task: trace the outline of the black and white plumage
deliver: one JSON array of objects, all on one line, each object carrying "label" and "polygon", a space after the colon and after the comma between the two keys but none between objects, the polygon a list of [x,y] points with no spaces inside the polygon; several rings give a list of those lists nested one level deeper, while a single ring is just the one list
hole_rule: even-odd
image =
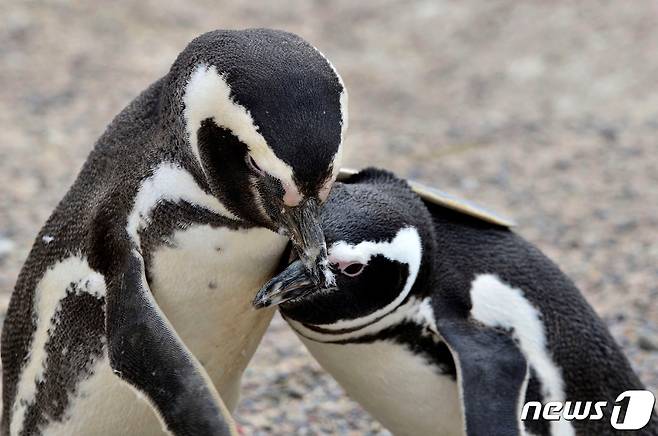
[{"label": "black and white plumage", "polygon": [[[606,435],[615,432],[610,425],[611,407],[619,393],[643,387],[606,328],[571,281],[538,250],[508,228],[424,200],[403,181],[383,170],[367,169],[336,185],[323,209],[322,220],[331,264],[336,273],[336,287],[322,290],[309,282],[299,262],[293,262],[259,292],[254,304],[261,307],[279,304],[282,314],[320,364],[338,380],[345,390],[396,435],[520,435]],[[608,401],[604,419],[596,421],[539,420],[520,422],[520,412],[524,401],[567,401]],[[658,424],[655,413],[650,424],[637,434],[657,434]]]},{"label": "black and white plumage", "polygon": [[211,32],[194,39],[178,57],[168,74],[150,86],[118,115],[97,142],[75,182],[41,230],[17,281],[2,333],[3,403],[1,435],[161,434],[163,428],[176,435],[229,434],[232,424],[228,411],[236,406],[241,375],[271,318],[272,311],[256,312],[250,304],[254,294],[274,273],[289,236],[318,284],[325,280],[326,248],[318,223],[319,205],[325,200],[338,171],[347,113],[346,91],[336,71],[320,52],[294,34],[266,29]]}]

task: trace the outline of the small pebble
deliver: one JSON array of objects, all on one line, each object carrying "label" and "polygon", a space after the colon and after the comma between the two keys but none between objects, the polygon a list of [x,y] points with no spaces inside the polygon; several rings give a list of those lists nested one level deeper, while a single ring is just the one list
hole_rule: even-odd
[{"label": "small pebble", "polygon": [[653,334],[644,332],[641,332],[638,336],[637,343],[639,348],[646,351],[658,351],[658,334],[654,333]]},{"label": "small pebble", "polygon": [[9,239],[4,237],[0,237],[0,259],[1,259],[7,256],[14,250],[15,246],[14,242],[13,241]]}]

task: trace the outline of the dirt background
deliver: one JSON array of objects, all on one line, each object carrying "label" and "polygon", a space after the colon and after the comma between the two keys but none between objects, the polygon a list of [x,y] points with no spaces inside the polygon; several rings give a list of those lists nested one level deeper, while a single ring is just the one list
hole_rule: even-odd
[{"label": "dirt background", "polygon": [[[280,1],[276,2],[158,1],[69,2],[55,1],[0,2],[0,307],[2,311],[36,232],[68,188],[94,142],[111,118],[147,85],[165,73],[178,52],[197,34],[216,28],[275,27],[297,32],[322,50],[340,71],[350,92],[350,126],[346,148],[346,164],[356,167],[376,164],[474,200],[517,219],[518,231],[550,255],[574,280],[611,329],[646,384],[656,393],[658,384],[658,3],[582,0],[578,2],[454,1]],[[246,376],[242,401],[237,414],[246,434],[385,434],[309,357],[280,319],[276,319]]]}]

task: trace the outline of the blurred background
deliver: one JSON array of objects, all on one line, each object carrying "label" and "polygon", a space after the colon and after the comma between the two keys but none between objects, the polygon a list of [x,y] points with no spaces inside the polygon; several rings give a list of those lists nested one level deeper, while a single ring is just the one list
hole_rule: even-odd
[{"label": "blurred background", "polygon": [[[0,2],[0,309],[3,313],[21,265],[39,228],[69,187],[94,142],[114,115],[151,82],[163,75],[187,42],[200,33],[217,28],[274,27],[298,33],[324,52],[342,74],[350,94],[350,124],[346,147],[346,166],[378,165],[472,200],[518,220],[517,231],[539,246],[571,276],[610,328],[644,382],[656,394],[658,384],[658,2],[581,1],[525,2],[492,0],[362,1],[147,1],[52,1]],[[385,434],[312,360],[277,316],[247,374],[237,418],[247,434]]]}]

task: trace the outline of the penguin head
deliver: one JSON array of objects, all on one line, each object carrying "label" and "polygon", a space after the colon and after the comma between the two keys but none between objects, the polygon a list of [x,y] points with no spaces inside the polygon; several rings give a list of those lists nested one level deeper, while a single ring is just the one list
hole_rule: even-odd
[{"label": "penguin head", "polygon": [[403,181],[384,171],[369,169],[354,176],[345,184],[337,184],[324,207],[321,220],[328,248],[328,259],[335,278],[335,286],[322,288],[312,283],[299,260],[295,261],[263,287],[253,302],[258,308],[279,304],[285,316],[306,324],[326,325],[338,322],[357,323],[382,316],[393,311],[411,295],[422,291],[424,287],[414,286],[425,278],[429,259],[434,251],[431,233],[431,220],[421,201]]},{"label": "penguin head", "polygon": [[184,124],[180,130],[211,191],[239,219],[289,236],[300,258],[317,283],[324,283],[328,273],[326,262],[326,247],[319,223],[320,205],[326,200],[339,170],[343,137],[347,124],[347,94],[340,76],[321,53],[298,36],[285,32],[267,29],[250,29],[239,31],[216,31],[205,34],[192,41],[175,62],[169,75],[169,89],[175,89],[183,110],[175,114]]}]

